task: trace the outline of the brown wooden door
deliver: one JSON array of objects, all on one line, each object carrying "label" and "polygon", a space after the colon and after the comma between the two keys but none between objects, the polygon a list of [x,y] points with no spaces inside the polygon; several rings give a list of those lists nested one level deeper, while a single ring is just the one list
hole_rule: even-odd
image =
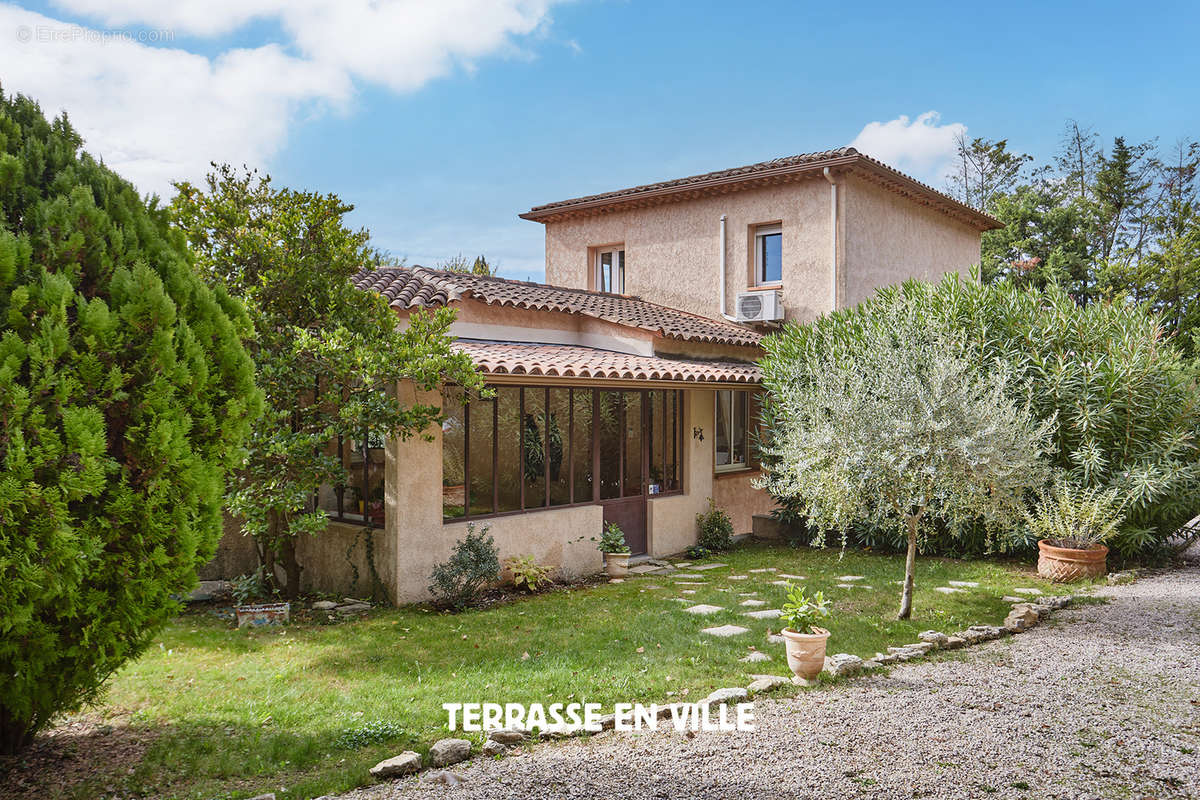
[{"label": "brown wooden door", "polygon": [[645,393],[641,391],[616,391],[600,390],[595,421],[598,430],[595,473],[599,478],[599,501],[603,508],[603,523],[614,522],[620,526],[633,556],[647,553],[647,497],[645,432],[646,420]]}]

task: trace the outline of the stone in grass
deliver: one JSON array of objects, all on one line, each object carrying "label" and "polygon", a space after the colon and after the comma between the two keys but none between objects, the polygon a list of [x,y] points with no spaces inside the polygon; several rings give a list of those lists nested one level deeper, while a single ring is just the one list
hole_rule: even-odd
[{"label": "stone in grass", "polygon": [[640,575],[657,572],[661,571],[661,567],[650,564],[639,564],[639,565],[629,568],[629,573],[636,575]]},{"label": "stone in grass", "polygon": [[527,735],[524,731],[508,728],[504,728],[488,731],[488,738],[505,745],[513,745],[518,744],[526,740]]},{"label": "stone in grass", "polygon": [[753,663],[769,661],[771,660],[769,655],[760,651],[754,651],[739,659],[740,662],[749,663]]},{"label": "stone in grass", "polygon": [[691,565],[691,562],[683,561],[681,562],[675,562],[673,566],[680,569],[692,566]]},{"label": "stone in grass", "polygon": [[700,615],[707,615],[719,612],[724,610],[722,607],[713,605],[703,604],[699,604],[685,609],[683,610],[688,613]]},{"label": "stone in grass", "polygon": [[743,615],[754,619],[776,619],[783,615],[781,609],[766,609],[749,612],[745,612]]},{"label": "stone in grass", "polygon": [[845,575],[837,577],[837,580],[847,582],[863,580],[866,576],[852,575]]},{"label": "stone in grass", "polygon": [[790,684],[790,678],[779,676],[760,676],[750,683],[746,688],[749,693],[754,694],[768,692],[780,687]]},{"label": "stone in grass", "polygon": [[[697,592],[697,590],[688,589],[684,589],[679,593],[687,595],[695,595]],[[690,602],[689,600],[684,602]]]},{"label": "stone in grass", "polygon": [[729,687],[715,690],[707,696],[704,700],[700,701],[701,705],[710,706],[725,703],[735,703],[747,699],[748,695],[747,689],[739,687]]},{"label": "stone in grass", "polygon": [[846,583],[839,583],[835,585],[839,588],[849,589],[858,588],[866,588],[865,586],[860,584]]},{"label": "stone in grass", "polygon": [[1038,612],[1028,605],[1018,605],[1013,608],[1004,620],[1004,628],[1013,633],[1022,632],[1036,626],[1039,620],[1039,616]]},{"label": "stone in grass", "polygon": [[273,791],[255,796],[248,800],[276,800],[276,795]]},{"label": "stone in grass", "polygon": [[331,611],[338,607],[336,602],[325,600],[312,603],[312,609],[316,611]]},{"label": "stone in grass", "polygon": [[482,754],[489,757],[502,756],[508,752],[508,746],[493,739],[489,738],[483,745],[481,749]]},{"label": "stone in grass", "polygon": [[774,585],[786,587],[791,585],[792,582],[787,580],[778,580],[770,582]]},{"label": "stone in grass", "polygon": [[676,581],[674,585],[679,586],[704,586],[708,584],[704,581],[700,580],[701,581]]},{"label": "stone in grass", "polygon": [[625,582],[625,578],[610,578],[608,582],[611,584],[621,584]]},{"label": "stone in grass", "polygon": [[724,638],[739,635],[749,632],[750,629],[730,624],[720,626],[710,627],[701,630],[701,633]]},{"label": "stone in grass", "polygon": [[748,570],[749,573],[763,573],[776,572],[778,568],[757,568]]},{"label": "stone in grass", "polygon": [[471,748],[471,742],[465,739],[447,738],[439,740],[432,745],[430,749],[431,764],[435,767],[448,766],[465,760],[470,756]]},{"label": "stone in grass", "polygon": [[702,579],[706,577],[701,574],[694,572],[689,573],[679,573],[672,576],[675,580],[688,579]]},{"label": "stone in grass", "polygon": [[786,573],[778,573],[780,578],[792,580],[806,580],[805,576],[798,575]]},{"label": "stone in grass", "polygon": [[1001,598],[1003,602],[1012,603],[1023,603],[1028,602],[1028,598],[1017,596],[1006,595]]},{"label": "stone in grass", "polygon": [[947,582],[950,586],[964,588],[978,588],[980,584],[976,581],[959,581],[951,580]]},{"label": "stone in grass", "polygon": [[834,677],[840,677],[852,675],[861,670],[863,661],[860,657],[852,654],[838,653],[831,656],[826,656],[822,670]]},{"label": "stone in grass", "polygon": [[965,590],[959,588],[947,586],[945,587],[935,587],[934,590],[940,593],[947,594],[960,593]]},{"label": "stone in grass", "polygon": [[767,637],[767,642],[771,644],[785,644],[785,638],[780,634],[774,634],[768,633]]},{"label": "stone in grass", "polygon": [[766,601],[762,600],[754,599],[748,599],[741,602],[740,605],[746,607],[757,607],[761,606],[766,605]]},{"label": "stone in grass", "polygon": [[748,579],[748,575],[730,575],[727,580],[736,581],[744,580]]},{"label": "stone in grass", "polygon": [[739,597],[757,597],[757,592],[752,591],[750,592],[745,592],[739,593]]},{"label": "stone in grass", "polygon": [[1035,588],[1014,588],[1012,591],[1016,594],[1032,596],[1038,596],[1043,594],[1042,590]]},{"label": "stone in grass", "polygon": [[399,755],[380,762],[369,770],[371,776],[379,780],[384,780],[399,777],[417,772],[421,768],[422,762],[420,754],[412,751],[405,751]]},{"label": "stone in grass", "polygon": [[368,611],[372,609],[371,604],[355,602],[344,605],[337,606],[336,611],[342,615],[349,615]]},{"label": "stone in grass", "polygon": [[896,663],[900,658],[894,653],[888,653],[886,654],[877,652],[872,660],[878,664],[883,665],[888,665]]},{"label": "stone in grass", "polygon": [[949,637],[945,634],[934,630],[926,630],[917,635],[922,642],[928,642],[933,644],[938,647],[944,646]]},{"label": "stone in grass", "polygon": [[702,571],[726,567],[727,564],[719,562],[713,562],[715,563],[702,564],[693,566],[692,569],[696,571]]}]

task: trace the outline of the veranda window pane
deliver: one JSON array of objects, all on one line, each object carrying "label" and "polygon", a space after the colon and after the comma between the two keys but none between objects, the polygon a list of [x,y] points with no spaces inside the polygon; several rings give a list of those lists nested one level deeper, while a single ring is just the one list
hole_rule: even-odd
[{"label": "veranda window pane", "polygon": [[498,484],[499,500],[497,511],[502,512],[520,510],[521,471],[520,462],[520,434],[519,389],[514,387],[501,387],[496,389],[496,402],[498,406],[498,426],[496,434],[499,447],[498,470]]},{"label": "veranda window pane", "polygon": [[592,405],[593,389],[577,389],[572,391],[574,414],[572,439],[573,443],[572,457],[574,464],[574,499],[576,503],[593,501],[592,424]]},{"label": "veranda window pane", "polygon": [[617,498],[621,496],[621,481],[620,458],[623,435],[621,430],[620,399],[621,393],[610,391],[600,391],[597,411],[599,432],[598,439],[599,454],[600,500]]},{"label": "veranda window pane", "polygon": [[[464,459],[465,447],[465,426],[464,407],[461,401],[461,390],[453,387],[445,389],[444,407],[446,418],[442,424],[443,450],[442,480],[443,486],[443,518],[456,518],[465,515],[465,463]],[[351,496],[347,491],[347,500]]]},{"label": "veranda window pane", "polygon": [[570,389],[550,388],[549,433],[547,446],[550,486],[550,502],[553,506],[569,504],[570,500],[570,467],[568,459],[569,451]]},{"label": "veranda window pane", "polygon": [[665,395],[665,410],[666,446],[664,456],[665,463],[664,470],[663,491],[674,491],[680,488],[679,481],[678,455],[680,444],[678,440],[679,434],[678,416],[681,393],[677,391],[667,391]]},{"label": "veranda window pane", "polygon": [[629,497],[643,494],[642,451],[643,422],[642,415],[642,392],[624,392],[625,410],[625,433],[623,496]]},{"label": "veranda window pane", "polygon": [[525,485],[524,508],[543,508],[546,504],[546,483],[545,474],[547,454],[546,441],[546,390],[542,388],[525,388],[524,393],[524,417],[523,430],[524,460],[524,479]]},{"label": "veranda window pane", "polygon": [[715,466],[728,466],[731,462],[730,405],[732,401],[731,392],[726,390],[717,390],[716,395],[715,428],[714,433]]},{"label": "veranda window pane", "polygon": [[493,412],[494,400],[481,400],[477,399],[470,402],[469,421],[470,499],[472,515],[489,514],[493,512]]},{"label": "veranda window pane", "polygon": [[732,439],[732,464],[745,464],[747,460],[747,393],[743,391],[732,392],[734,402],[731,433]]},{"label": "veranda window pane", "polygon": [[664,448],[663,427],[664,420],[663,405],[667,392],[660,390],[652,390],[646,393],[649,410],[649,427],[647,444],[648,460],[650,467],[650,474],[648,478],[648,494],[657,494],[663,491],[664,465],[663,452]]}]

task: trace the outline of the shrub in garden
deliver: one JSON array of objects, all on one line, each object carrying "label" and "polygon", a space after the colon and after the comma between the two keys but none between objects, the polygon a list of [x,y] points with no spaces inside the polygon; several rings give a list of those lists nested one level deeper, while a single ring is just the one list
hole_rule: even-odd
[{"label": "shrub in garden", "polygon": [[532,593],[534,593],[554,583],[551,577],[553,571],[551,567],[538,564],[534,556],[530,555],[508,557],[504,561],[504,565],[512,577],[514,588]]},{"label": "shrub in garden", "polygon": [[436,565],[432,573],[429,588],[438,606],[455,610],[462,610],[475,602],[483,588],[499,579],[500,567],[497,548],[487,526],[477,529],[473,523],[468,523],[466,536],[457,542],[449,560]]},{"label": "shrub in garden", "polygon": [[253,366],[240,341],[250,328],[244,310],[221,289],[209,289],[193,274],[186,245],[155,204],[147,205],[131,185],[80,150],[82,140],[64,118],[49,123],[31,99],[0,96],[0,570],[0,752],[16,752],[56,715],[94,698],[109,675],[145,648],[158,629],[179,609],[175,597],[195,586],[195,569],[212,557],[221,532],[221,504],[226,474],[261,403],[253,379]]},{"label": "shrub in garden", "polygon": [[696,516],[696,520],[698,532],[697,543],[700,547],[711,552],[721,552],[729,550],[732,545],[733,526],[729,517],[722,509],[718,508],[713,500],[709,498],[708,503],[709,507],[707,511]]},{"label": "shrub in garden", "polygon": [[1082,488],[1060,479],[1052,491],[1045,492],[1034,509],[1026,511],[1025,518],[1031,534],[1037,539],[1046,539],[1051,546],[1084,550],[1111,541],[1124,517],[1116,489]]},{"label": "shrub in garden", "polygon": [[631,551],[625,540],[624,532],[616,522],[611,522],[603,526],[597,549],[606,554],[629,554]]},{"label": "shrub in garden", "polygon": [[920,302],[893,304],[829,319],[767,339],[763,367],[774,427],[763,443],[768,471],[756,484],[796,505],[815,526],[819,545],[830,530],[844,533],[851,525],[864,523],[905,533],[907,556],[899,619],[911,616],[914,564],[919,540],[958,537],[969,524],[982,519],[992,533],[1012,526],[1019,518],[1026,490],[1046,484],[1050,469],[1043,458],[1049,447],[1051,424],[1037,422],[1028,408],[1013,399],[1008,371],[1000,364],[988,372],[978,371],[972,346],[953,338]]}]

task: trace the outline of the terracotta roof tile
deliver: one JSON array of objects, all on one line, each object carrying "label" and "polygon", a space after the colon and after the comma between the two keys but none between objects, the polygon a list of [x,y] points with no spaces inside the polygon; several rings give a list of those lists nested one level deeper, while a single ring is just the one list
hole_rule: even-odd
[{"label": "terracotta roof tile", "polygon": [[761,382],[761,373],[757,365],[737,362],[719,361],[698,361],[634,355],[579,346],[566,345],[458,340],[453,346],[470,355],[482,372],[488,375],[520,375],[567,378],[644,381],[663,381],[720,384],[757,384]]},{"label": "terracotta roof tile", "polygon": [[487,304],[582,315],[654,332],[667,338],[743,346],[758,346],[763,335],[749,327],[712,319],[648,302],[632,296],[589,291],[506,279],[440,271],[416,266],[411,268],[395,267],[361,271],[354,279],[354,285],[361,290],[377,292],[388,298],[392,306],[403,308],[440,306],[461,298],[470,298]]}]

